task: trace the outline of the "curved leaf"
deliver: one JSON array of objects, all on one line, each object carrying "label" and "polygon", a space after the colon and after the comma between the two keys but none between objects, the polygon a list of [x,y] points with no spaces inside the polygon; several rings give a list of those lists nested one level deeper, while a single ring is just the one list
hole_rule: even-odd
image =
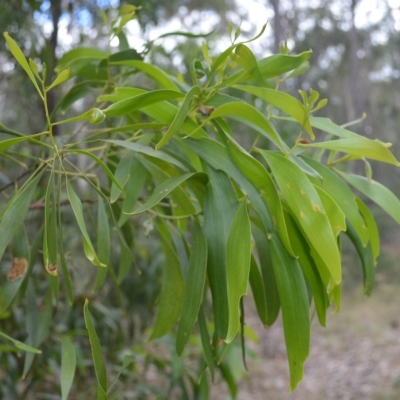
[{"label": "curved leaf", "polygon": [[226,263],[227,267],[227,286],[229,314],[227,334],[224,341],[228,343],[234,339],[239,328],[239,320],[240,322],[239,309],[240,301],[243,296],[247,294],[249,276],[250,272],[251,250],[251,233],[250,222],[247,210],[247,202],[245,197],[235,215],[229,233],[226,251],[227,251]]},{"label": "curved leaf", "polygon": [[340,253],[326,213],[320,198],[316,190],[310,182],[307,177],[294,163],[277,153],[263,150],[258,150],[267,161],[280,188],[284,196],[294,213],[295,218],[297,222],[302,228],[317,252],[325,263],[335,283],[339,284],[342,276],[341,269]]},{"label": "curved leaf", "polygon": [[181,316],[179,323],[177,332],[176,347],[178,355],[180,356],[190,335],[197,316],[199,312],[204,290],[207,262],[207,242],[201,227],[198,223],[194,221],[192,229],[192,245],[189,262],[188,270],[188,274]]}]

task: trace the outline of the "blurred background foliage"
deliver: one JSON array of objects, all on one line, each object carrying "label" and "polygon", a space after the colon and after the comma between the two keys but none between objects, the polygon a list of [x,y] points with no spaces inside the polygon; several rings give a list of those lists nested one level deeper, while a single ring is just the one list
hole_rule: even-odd
[{"label": "blurred background foliage", "polygon": [[[393,153],[400,158],[399,128],[400,120],[400,3],[394,0],[180,0],[167,1],[149,0],[131,0],[123,3],[139,6],[138,19],[127,24],[124,36],[110,44],[121,47],[125,38],[133,48],[144,54],[147,60],[185,75],[189,74],[189,66],[195,57],[201,58],[200,46],[193,46],[193,40],[199,45],[203,39],[157,37],[170,31],[188,31],[194,33],[211,33],[206,40],[211,49],[223,49],[229,42],[227,23],[240,28],[244,37],[250,37],[264,22],[269,21],[268,34],[262,40],[251,46],[256,54],[264,57],[279,50],[279,46],[286,41],[291,52],[296,53],[312,49],[311,70],[287,84],[287,89],[297,96],[297,89],[314,88],[332,104],[318,113],[342,124],[366,116],[361,122],[351,128],[359,133],[393,143]],[[173,355],[174,343],[165,337],[163,346],[143,344],[147,329],[153,317],[153,300],[159,289],[161,262],[156,244],[146,237],[142,219],[132,233],[140,265],[135,265],[144,273],[128,275],[121,288],[122,297],[113,288],[112,278],[101,290],[93,304],[92,310],[102,345],[107,349],[106,358],[115,377],[123,354],[135,355],[134,374],[122,372],[123,388],[136,388],[125,390],[125,398],[184,397],[184,387],[190,381],[201,398],[209,389],[204,379],[200,383],[192,382],[191,372],[202,368],[195,356],[189,362],[190,369],[183,368],[182,360]],[[104,30],[100,9],[116,15],[120,0],[8,0],[0,2],[0,32],[8,31],[29,58],[45,63],[51,71],[63,53],[77,45],[103,47],[107,46],[108,35]],[[7,51],[3,39],[0,43],[0,119],[7,127],[29,134],[40,131],[46,125],[42,107],[26,77]],[[58,364],[59,354],[43,353],[34,360],[34,372],[23,381],[19,380],[24,362],[12,353],[0,353],[0,394],[10,399],[51,399],[60,397],[47,394],[58,392],[60,368]],[[51,329],[59,335],[67,333],[86,341],[85,326],[81,311],[92,278],[73,256],[76,263],[74,280],[77,305],[72,308],[65,302],[61,301],[54,319],[57,323]],[[383,246],[377,277],[380,282],[400,282],[398,234],[394,222],[371,204],[377,218]],[[77,350],[80,379],[74,383],[74,399],[94,398],[90,382],[95,382],[94,373],[84,369],[92,357]],[[372,161],[375,178],[400,196],[400,171]],[[16,339],[25,337],[25,320],[17,306],[11,318],[3,315],[0,325],[3,331],[15,332]],[[351,246],[344,246],[344,284],[350,287],[360,282],[361,268],[354,268]],[[0,166],[0,186],[4,186],[23,171],[3,157]],[[32,297],[38,300],[37,318],[43,314],[41,307],[46,291],[46,282],[35,281],[30,289]],[[40,224],[41,213],[34,211],[31,216],[31,238]],[[79,245],[72,229],[64,234],[69,249]],[[237,378],[243,377],[244,370],[238,367],[229,372]],[[58,101],[56,89],[49,103],[54,108]],[[228,355],[236,366],[240,360],[239,354]],[[74,108],[87,109],[78,102]],[[199,349],[199,343],[192,343],[194,349]],[[47,346],[52,353],[57,346]],[[354,164],[354,169],[363,168],[358,164]],[[46,340],[53,341],[51,334]]]}]

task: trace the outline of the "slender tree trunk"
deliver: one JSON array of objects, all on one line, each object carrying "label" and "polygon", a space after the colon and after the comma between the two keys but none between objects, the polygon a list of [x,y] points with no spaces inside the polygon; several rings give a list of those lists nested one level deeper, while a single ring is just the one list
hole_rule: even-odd
[{"label": "slender tree trunk", "polygon": [[[58,34],[59,22],[61,15],[62,10],[61,7],[61,0],[51,0],[51,11],[53,26],[53,30],[49,41],[51,54],[51,65],[47,65],[48,69],[47,83],[49,84],[52,80],[53,76],[53,72],[57,62],[56,54],[56,50],[58,42]],[[56,105],[57,101],[54,90],[48,92],[48,98],[47,96],[49,110],[50,114],[53,111]],[[58,127],[57,125],[53,127],[53,134],[56,135],[58,134]]]},{"label": "slender tree trunk", "polygon": [[357,55],[357,52],[360,48],[359,43],[359,39],[357,30],[355,26],[355,9],[357,5],[358,0],[352,0],[351,3],[352,25],[349,33],[350,45],[350,80],[351,78],[350,85],[354,114],[351,118],[359,118],[365,110],[365,105],[361,95],[359,85],[359,81],[360,61]]},{"label": "slender tree trunk", "polygon": [[282,18],[281,14],[280,5],[280,0],[270,0],[270,2],[273,8],[274,12],[273,26],[274,32],[274,53],[278,53],[280,48],[280,44],[282,40],[283,36]]}]

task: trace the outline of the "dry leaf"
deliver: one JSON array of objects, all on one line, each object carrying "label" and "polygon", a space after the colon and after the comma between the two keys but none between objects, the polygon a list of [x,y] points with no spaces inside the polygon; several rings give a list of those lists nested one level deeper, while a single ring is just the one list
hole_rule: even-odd
[{"label": "dry leaf", "polygon": [[7,277],[8,281],[13,281],[19,278],[25,274],[28,264],[28,262],[26,258],[21,258],[13,257],[11,266],[8,272]]}]

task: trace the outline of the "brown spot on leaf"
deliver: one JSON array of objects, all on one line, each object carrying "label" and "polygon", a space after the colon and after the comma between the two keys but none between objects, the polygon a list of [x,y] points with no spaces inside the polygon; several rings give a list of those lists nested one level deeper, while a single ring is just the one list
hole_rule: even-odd
[{"label": "brown spot on leaf", "polygon": [[207,106],[201,105],[198,109],[199,112],[204,116],[209,116],[215,109],[215,107],[211,106]]},{"label": "brown spot on leaf", "polygon": [[56,265],[48,264],[47,269],[50,274],[54,276],[57,276],[58,266]]},{"label": "brown spot on leaf", "polygon": [[7,275],[7,279],[10,281],[14,281],[24,275],[26,271],[28,264],[28,262],[26,258],[20,257],[22,258],[14,257],[12,259],[12,263]]}]

